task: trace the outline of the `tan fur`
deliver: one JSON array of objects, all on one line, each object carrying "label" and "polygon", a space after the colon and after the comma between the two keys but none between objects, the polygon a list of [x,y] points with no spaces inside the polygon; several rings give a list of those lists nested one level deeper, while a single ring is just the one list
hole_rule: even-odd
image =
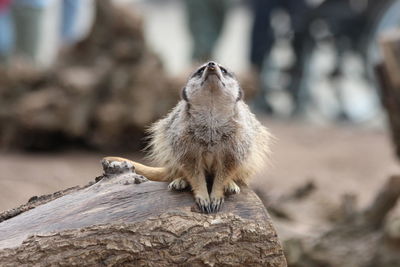
[{"label": "tan fur", "polygon": [[[154,181],[171,181],[170,188],[181,189],[187,182],[192,188],[197,204],[203,212],[213,212],[218,210],[223,203],[224,191],[234,193],[240,191],[235,183],[248,184],[250,178],[265,164],[270,153],[269,144],[271,140],[271,136],[265,127],[261,125],[242,100],[242,93],[238,83],[232,74],[216,63],[212,62],[199,68],[190,78],[183,92],[183,98],[167,116],[154,124],[149,130],[151,140],[149,145],[150,151],[149,158],[156,164],[163,167],[153,168],[132,161],[136,172]],[[213,183],[211,193],[207,192],[206,175],[213,177]],[[111,158],[117,160],[126,160],[121,158]]]}]

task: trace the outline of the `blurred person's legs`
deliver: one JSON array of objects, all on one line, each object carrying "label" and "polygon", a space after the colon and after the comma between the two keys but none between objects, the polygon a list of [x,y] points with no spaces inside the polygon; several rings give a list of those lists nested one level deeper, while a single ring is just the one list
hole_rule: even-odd
[{"label": "blurred person's legs", "polygon": [[42,1],[34,1],[30,2],[22,1],[15,1],[13,8],[13,13],[15,22],[16,36],[16,51],[17,56],[21,57],[25,60],[30,61],[35,67],[44,68],[50,67],[54,62],[58,53],[60,30],[60,16],[61,11],[60,1],[56,0],[46,0]]},{"label": "blurred person's legs", "polygon": [[260,73],[265,59],[269,54],[273,45],[274,41],[274,32],[271,25],[271,16],[272,12],[279,4],[279,0],[253,0],[252,3],[253,16],[254,14],[253,24],[251,32],[250,57],[250,61],[253,67]]},{"label": "blurred person's legs", "polygon": [[60,44],[60,49],[59,54],[62,58],[65,52],[67,52],[70,47],[87,37],[92,27],[94,22],[95,10],[95,0],[63,0],[62,7],[61,33]]},{"label": "blurred person's legs", "polygon": [[193,42],[193,51],[192,56],[194,61],[205,61],[211,59],[214,48],[223,28],[226,14],[229,6],[230,0],[185,0],[189,28]]},{"label": "blurred person's legs", "polygon": [[293,33],[292,45],[296,60],[290,71],[291,78],[288,90],[291,95],[294,106],[293,115],[296,115],[302,113],[308,101],[307,90],[307,86],[303,82],[303,77],[308,68],[309,60],[308,60],[311,55],[312,39],[308,32],[309,18],[308,13],[310,9],[305,0],[286,0],[285,7],[291,19],[291,26]]},{"label": "blurred person's legs", "polygon": [[6,7],[1,10],[0,11],[0,64],[4,64],[7,63],[12,53],[14,44],[14,34],[13,27],[12,18],[10,10]]},{"label": "blurred person's legs", "polygon": [[304,79],[307,74],[310,67],[310,61],[312,53],[313,41],[307,33],[295,32],[293,36],[292,44],[294,53],[296,58],[294,65],[290,68],[290,76],[291,76],[289,85],[288,90],[292,98],[293,106],[292,115],[300,115],[304,112],[307,105],[310,99],[308,89],[309,83],[308,85]]},{"label": "blurred person's legs", "polygon": [[16,37],[16,44],[15,51],[17,55],[25,58],[28,60],[33,62],[36,57],[38,53],[39,40],[40,38],[39,33],[39,28],[42,9],[28,6],[20,6],[16,4],[13,9],[13,14],[15,23]]},{"label": "blurred person's legs", "polygon": [[44,68],[48,68],[52,66],[55,62],[58,55],[60,44],[60,28],[62,11],[62,7],[61,2],[58,0],[56,1],[51,1],[51,2],[44,11],[42,23],[42,36],[40,45],[38,62],[40,66]]},{"label": "blurred person's legs", "polygon": [[82,0],[63,0],[62,7],[62,14],[61,33],[62,41],[66,44],[73,43],[76,39],[77,18],[79,10],[81,3]]},{"label": "blurred person's legs", "polygon": [[80,4],[80,9],[79,7],[78,12],[75,25],[76,25],[75,32],[75,38],[74,42],[77,42],[83,40],[90,32],[92,28],[94,22],[95,14],[95,9],[96,1],[94,0],[79,0]]},{"label": "blurred person's legs", "polygon": [[273,111],[267,100],[268,89],[263,84],[261,75],[263,68],[263,63],[270,53],[274,42],[274,32],[271,23],[271,16],[272,12],[279,4],[279,0],[252,0],[252,6],[253,16],[254,16],[250,42],[250,62],[252,66],[252,72],[255,72],[257,81],[259,85],[260,89],[259,93],[255,100],[255,104],[257,108],[264,109],[267,113],[272,113]]}]

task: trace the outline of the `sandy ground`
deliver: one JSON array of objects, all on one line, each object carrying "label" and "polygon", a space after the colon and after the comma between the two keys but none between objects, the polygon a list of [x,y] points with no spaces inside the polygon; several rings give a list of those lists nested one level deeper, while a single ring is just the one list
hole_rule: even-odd
[{"label": "sandy ground", "polygon": [[[318,189],[305,200],[290,204],[287,208],[294,220],[276,224],[282,237],[311,233],[315,227],[321,227],[324,221],[337,207],[342,195],[346,193],[353,193],[357,195],[360,207],[364,207],[372,198],[374,194],[391,174],[400,173],[400,168],[393,155],[391,144],[386,132],[362,129],[351,126],[320,127],[291,122],[281,122],[268,119],[265,123],[277,138],[273,147],[272,165],[255,179],[252,185],[272,198],[288,192],[312,179],[316,185]],[[100,160],[105,154],[77,151],[60,153],[50,154],[0,153],[0,210],[6,210],[26,202],[31,196],[49,193],[77,185],[84,185],[102,173]],[[140,160],[140,154],[134,154],[120,155]]]},{"label": "sandy ground", "polygon": [[400,166],[395,158],[390,138],[387,132],[380,130],[368,130],[349,125],[333,126],[323,128],[304,124],[267,121],[265,122],[278,139],[273,147],[272,166],[254,181],[253,187],[258,188],[273,199],[303,185],[308,181],[313,181],[317,189],[305,200],[291,202],[284,206],[293,220],[289,221],[281,220],[276,224],[279,234],[284,238],[296,235],[310,235],[329,226],[331,219],[335,217],[344,194],[354,194],[357,198],[357,207],[363,209],[371,202],[377,192],[390,175],[399,174]]}]

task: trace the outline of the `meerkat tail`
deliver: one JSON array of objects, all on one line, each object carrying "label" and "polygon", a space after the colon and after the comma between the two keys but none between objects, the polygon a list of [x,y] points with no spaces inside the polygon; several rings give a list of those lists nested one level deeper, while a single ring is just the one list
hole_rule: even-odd
[{"label": "meerkat tail", "polygon": [[112,156],[103,158],[103,160],[114,161],[125,161],[131,163],[134,167],[137,174],[145,176],[148,179],[152,181],[158,181],[162,182],[164,181],[168,181],[168,177],[166,169],[162,167],[152,167],[127,159],[119,157],[110,157]]}]

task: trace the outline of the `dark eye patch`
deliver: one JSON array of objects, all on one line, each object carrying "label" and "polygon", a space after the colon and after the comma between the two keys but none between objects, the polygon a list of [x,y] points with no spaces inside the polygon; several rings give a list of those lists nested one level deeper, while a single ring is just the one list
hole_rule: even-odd
[{"label": "dark eye patch", "polygon": [[221,73],[222,71],[223,75],[226,75],[233,78],[233,74],[228,71],[228,70],[221,66],[219,66],[221,70]]},{"label": "dark eye patch", "polygon": [[205,68],[205,66],[202,67],[195,72],[192,76],[192,77],[199,76],[204,72]]},{"label": "dark eye patch", "polygon": [[182,99],[186,101],[187,103],[189,101],[188,98],[186,90],[186,87],[184,87],[181,92],[181,95]]},{"label": "dark eye patch", "polygon": [[243,99],[244,97],[244,93],[242,88],[239,88],[239,91],[238,96],[236,100],[237,101],[239,101]]}]

